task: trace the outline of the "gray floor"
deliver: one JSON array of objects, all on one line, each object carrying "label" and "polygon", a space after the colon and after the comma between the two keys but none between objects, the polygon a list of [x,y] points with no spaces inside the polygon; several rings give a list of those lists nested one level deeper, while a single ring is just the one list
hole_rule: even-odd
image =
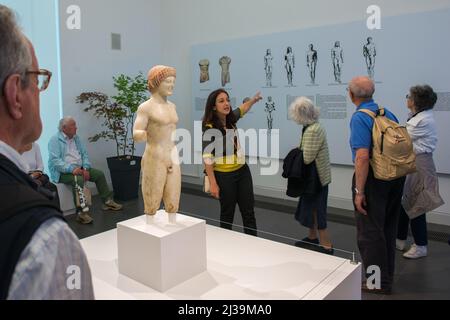
[{"label": "gray floor", "polygon": [[[363,300],[379,300],[384,299],[388,300],[407,299],[423,300],[430,299],[450,299],[450,247],[446,242],[430,241],[429,246],[429,255],[425,258],[414,260],[408,260],[403,258],[400,252],[397,253],[395,282],[392,295],[387,296],[363,293]],[[307,235],[307,230],[296,222],[291,210],[276,204],[264,203],[257,201],[255,209],[258,227],[258,236],[276,241],[293,245],[295,241],[301,239]],[[94,197],[93,213],[94,223],[90,225],[81,225],[76,222],[74,216],[67,217],[69,224],[77,235],[81,238],[91,236],[115,228],[117,222],[143,214],[143,206],[142,199],[125,202],[123,211],[119,213],[101,212],[100,198]],[[180,203],[180,212],[185,214],[205,218],[208,224],[218,225],[219,213],[219,202],[207,197],[195,190],[184,189]],[[335,249],[335,256],[351,259],[353,252],[358,262],[360,259],[356,244],[356,231],[353,225],[344,223],[330,222],[328,227]],[[234,230],[241,231],[242,221],[237,207]]]}]

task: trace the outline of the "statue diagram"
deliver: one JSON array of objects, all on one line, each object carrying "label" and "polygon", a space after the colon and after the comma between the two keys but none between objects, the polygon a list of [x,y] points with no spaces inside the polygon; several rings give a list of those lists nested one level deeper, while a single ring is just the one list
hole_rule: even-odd
[{"label": "statue diagram", "polygon": [[331,57],[334,75],[335,81],[337,83],[342,83],[341,77],[343,65],[344,63],[343,54],[343,50],[340,44],[340,41],[336,41],[333,48],[331,50]]},{"label": "statue diagram", "polygon": [[264,66],[266,78],[266,86],[268,87],[272,87],[272,76],[273,64],[272,66],[273,57],[271,53],[271,49],[267,49],[266,51],[266,55],[264,57]]},{"label": "statue diagram", "polygon": [[209,81],[209,67],[210,63],[208,59],[203,59],[199,61],[200,73],[200,83],[203,83]]},{"label": "statue diagram", "polygon": [[231,58],[227,56],[224,56],[219,59],[219,63],[222,69],[221,75],[221,79],[222,87],[223,87],[228,83],[230,83],[230,70]]},{"label": "statue diagram", "polygon": [[363,56],[364,56],[367,68],[368,76],[372,79],[374,79],[375,65],[375,58],[377,54],[375,45],[372,37],[368,37],[367,39],[367,43],[363,46]]},{"label": "statue diagram", "polygon": [[284,55],[286,73],[287,73],[288,86],[293,86],[293,73],[295,66],[295,57],[291,46],[287,47],[287,48],[285,56]]},{"label": "statue diagram", "polygon": [[265,104],[265,108],[264,110],[267,114],[267,124],[269,132],[272,130],[273,126],[273,119],[272,112],[274,112],[276,110],[274,101],[273,100],[271,96],[269,96],[267,97],[267,101]]},{"label": "statue diagram", "polygon": [[317,51],[315,50],[313,44],[309,44],[309,49],[307,52],[306,58],[307,62],[307,67],[309,71],[310,81],[311,84],[315,84],[316,72],[318,57]]}]

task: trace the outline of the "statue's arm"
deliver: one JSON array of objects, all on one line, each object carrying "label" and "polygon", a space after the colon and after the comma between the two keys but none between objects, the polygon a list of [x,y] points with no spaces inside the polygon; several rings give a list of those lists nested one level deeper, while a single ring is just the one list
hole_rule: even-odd
[{"label": "statue's arm", "polygon": [[137,142],[145,142],[147,138],[147,133],[148,117],[147,113],[143,110],[142,105],[138,108],[136,118],[133,128],[133,139]]}]

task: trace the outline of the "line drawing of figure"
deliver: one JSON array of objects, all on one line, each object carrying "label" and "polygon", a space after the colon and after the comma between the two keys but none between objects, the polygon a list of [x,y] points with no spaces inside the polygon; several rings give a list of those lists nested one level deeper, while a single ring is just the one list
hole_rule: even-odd
[{"label": "line drawing of figure", "polygon": [[173,92],[176,76],[176,70],[171,67],[158,65],[149,70],[148,77],[148,86],[151,93],[151,98],[139,106],[133,128],[133,137],[136,142],[147,142],[142,160],[142,191],[144,202],[144,211],[146,215],[154,216],[160,206],[161,200],[164,202],[165,210],[169,215],[169,221],[175,222],[179,204],[181,188],[181,172],[177,149],[173,139],[179,119],[176,110],[176,106],[167,99]]},{"label": "line drawing of figure", "polygon": [[287,74],[288,81],[288,85],[291,86],[293,86],[293,73],[295,66],[295,57],[292,50],[292,47],[288,46],[287,49],[286,53],[284,57],[285,61],[285,66]]},{"label": "line drawing of figure", "polygon": [[308,66],[310,76],[311,84],[315,84],[316,68],[318,59],[318,55],[316,50],[314,50],[313,44],[309,44],[309,49],[307,52],[307,68]]},{"label": "line drawing of figure", "polygon": [[200,73],[200,83],[203,83],[209,81],[209,69],[210,61],[207,59],[203,59],[199,61]]},{"label": "line drawing of figure", "polygon": [[222,85],[223,87],[228,83],[230,82],[230,74],[229,67],[231,62],[231,58],[227,56],[224,56],[220,58],[219,63],[222,69],[221,78]]},{"label": "line drawing of figure", "polygon": [[331,50],[331,56],[333,67],[334,72],[335,82],[340,83],[341,83],[341,79],[342,69],[344,63],[343,54],[343,50],[341,46],[340,45],[340,41],[336,41],[333,48]]},{"label": "line drawing of figure", "polygon": [[372,37],[368,37],[367,39],[367,43],[363,46],[363,55],[365,58],[368,74],[371,79],[375,79],[374,78],[375,58],[377,53],[376,52],[376,47]]},{"label": "line drawing of figure", "polygon": [[273,67],[272,65],[273,57],[271,53],[271,49],[267,49],[266,51],[266,55],[264,57],[264,66],[266,77],[266,86],[271,87],[272,87],[272,71]]},{"label": "line drawing of figure", "polygon": [[270,95],[267,97],[267,101],[265,104],[265,108],[264,110],[267,114],[267,123],[269,132],[272,130],[273,126],[273,119],[272,112],[276,110],[275,105],[275,103]]}]

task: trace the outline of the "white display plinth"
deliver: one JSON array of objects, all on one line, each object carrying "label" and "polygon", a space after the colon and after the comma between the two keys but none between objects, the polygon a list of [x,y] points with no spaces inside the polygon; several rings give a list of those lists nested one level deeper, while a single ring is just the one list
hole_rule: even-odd
[{"label": "white display plinth", "polygon": [[158,291],[163,292],[205,271],[207,267],[206,256],[206,222],[202,220],[176,213],[176,224],[169,220],[169,216],[164,210],[160,210],[149,221],[145,215],[116,224],[117,226],[118,260],[119,273],[129,277]]}]

